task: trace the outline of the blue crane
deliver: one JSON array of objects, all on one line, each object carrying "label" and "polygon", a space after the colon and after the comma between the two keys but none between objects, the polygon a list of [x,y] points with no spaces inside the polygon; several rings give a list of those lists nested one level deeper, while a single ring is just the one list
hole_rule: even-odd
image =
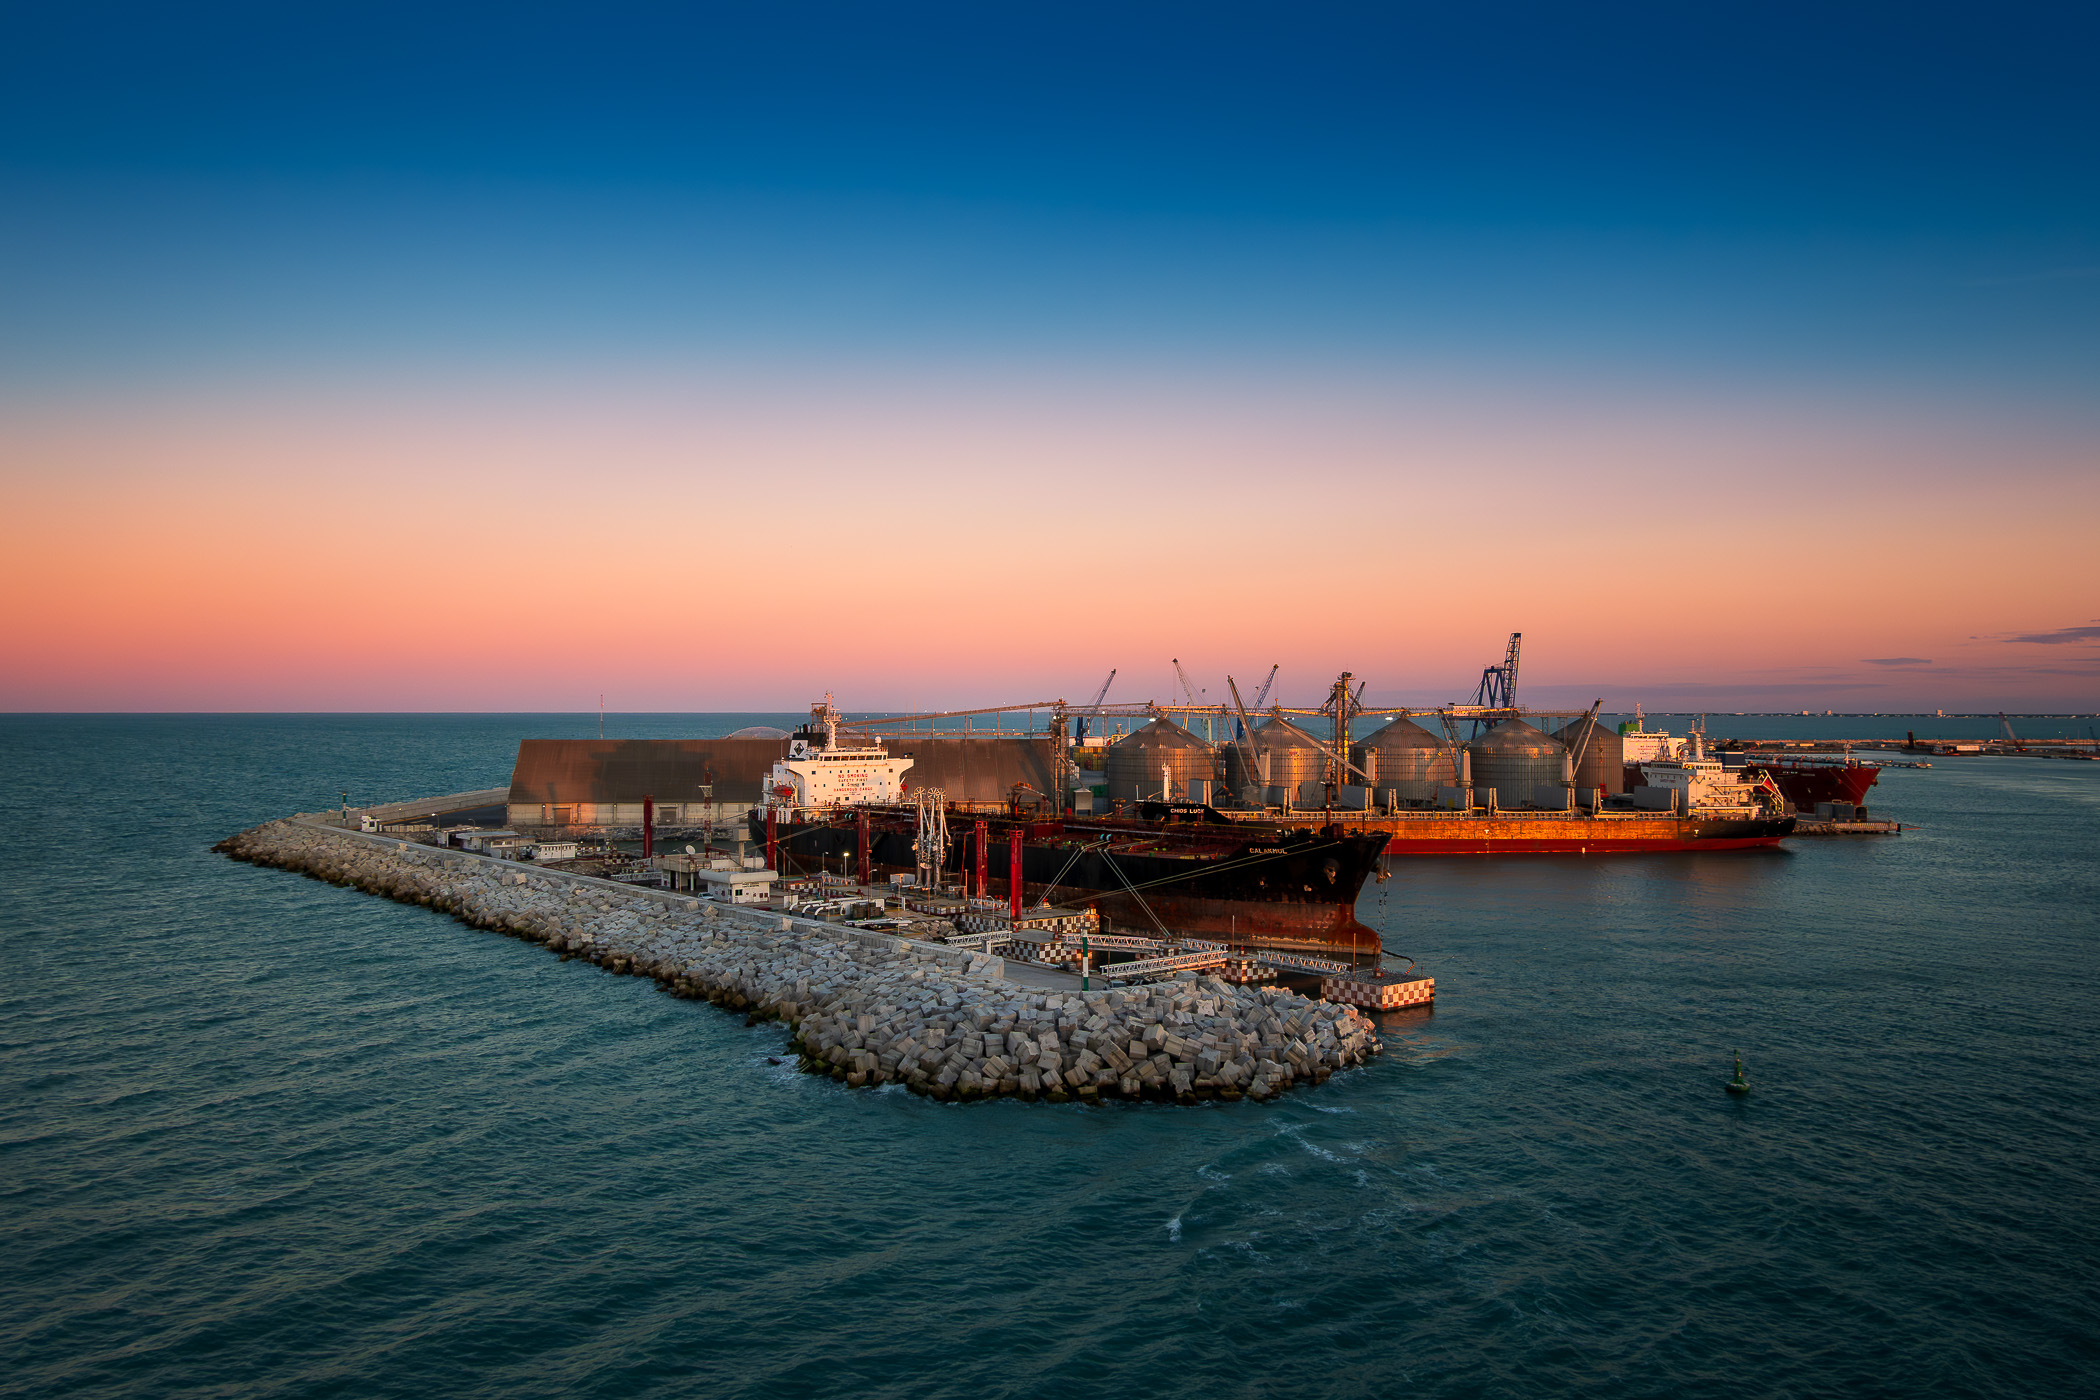
[{"label": "blue crane", "polygon": [[[1102,704],[1117,672],[1113,667],[1089,708],[1097,708]],[[1082,712],[1077,721],[1075,738],[1085,739],[1089,716]]]},{"label": "blue crane", "polygon": [[[1272,664],[1272,670],[1257,693],[1250,709],[1252,713],[1259,714],[1266,702],[1280,668],[1280,663]],[[1244,723],[1236,721],[1235,741],[1245,740],[1246,736]]]},{"label": "blue crane", "polygon": [[[1505,660],[1501,667],[1491,666],[1484,668],[1474,704],[1484,708],[1514,708],[1516,703],[1516,690],[1521,634],[1512,632],[1509,637]],[[1478,735],[1481,721],[1475,720],[1473,734]]]}]

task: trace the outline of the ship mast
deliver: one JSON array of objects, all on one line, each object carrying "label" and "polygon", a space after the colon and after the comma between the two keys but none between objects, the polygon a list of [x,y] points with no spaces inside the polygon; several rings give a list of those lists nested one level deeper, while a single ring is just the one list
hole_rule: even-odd
[{"label": "ship mast", "polygon": [[824,723],[826,734],[826,751],[838,748],[838,734],[839,722],[833,699],[833,693],[827,690],[823,703],[812,708]]}]

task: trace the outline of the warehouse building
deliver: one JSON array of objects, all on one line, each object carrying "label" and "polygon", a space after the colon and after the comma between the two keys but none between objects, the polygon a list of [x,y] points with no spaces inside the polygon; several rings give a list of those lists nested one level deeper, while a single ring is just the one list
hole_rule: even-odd
[{"label": "warehouse building", "polygon": [[[525,740],[520,743],[503,818],[510,829],[540,835],[640,829],[645,798],[651,800],[657,830],[715,830],[739,824],[760,801],[762,786],[774,764],[786,757],[790,735],[766,728],[708,740]],[[987,810],[1004,805],[1019,786],[1025,799],[1057,791],[1055,741],[1045,736],[968,736],[846,732],[841,743],[882,743],[892,755],[914,760],[904,777],[908,793],[926,787],[943,789],[950,804]]]},{"label": "warehouse building", "polygon": [[909,792],[939,787],[950,803],[967,808],[987,809],[1004,805],[1019,784],[1026,798],[1058,792],[1055,741],[1046,735],[939,735],[871,732],[851,733],[842,742],[882,744],[892,756],[913,759],[904,779]]},{"label": "warehouse building", "polygon": [[762,781],[787,750],[788,738],[781,730],[703,740],[523,740],[520,744],[505,811],[509,827],[538,832],[640,828],[645,798],[651,801],[657,828],[688,829],[711,828],[737,822],[758,803]]}]

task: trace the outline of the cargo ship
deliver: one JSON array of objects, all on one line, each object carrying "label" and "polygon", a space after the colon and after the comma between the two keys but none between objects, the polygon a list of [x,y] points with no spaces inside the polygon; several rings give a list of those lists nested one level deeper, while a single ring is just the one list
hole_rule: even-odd
[{"label": "cargo ship", "polygon": [[762,802],[748,817],[752,840],[765,842],[770,864],[784,873],[831,871],[877,882],[904,875],[916,882],[961,887],[974,896],[1011,900],[1017,879],[1023,905],[1050,903],[1096,909],[1105,928],[1142,934],[1194,935],[1241,946],[1376,956],[1379,935],[1354,917],[1356,899],[1388,842],[1384,833],[1324,824],[1233,819],[1200,803],[1141,803],[1130,816],[1053,816],[1046,820],[1019,810],[981,815],[954,813],[938,789],[910,787],[910,758],[891,757],[881,744],[842,745],[827,701],[816,723],[803,727],[767,780]]},{"label": "cargo ship", "polygon": [[1848,757],[1842,761],[1821,761],[1799,757],[1771,758],[1745,755],[1743,770],[1768,778],[1795,808],[1813,812],[1820,803],[1844,803],[1864,808],[1868,790],[1878,782],[1879,766],[1859,763]]},{"label": "cargo ship", "polygon": [[[1037,821],[989,816],[962,827],[932,865],[939,881],[982,897],[1011,900],[1016,849],[1023,906],[1047,903],[1096,909],[1105,929],[1148,935],[1193,935],[1239,946],[1376,955],[1380,938],[1354,915],[1356,900],[1388,843],[1386,833],[1332,825],[1315,829],[1231,820],[1219,815],[1216,821],[1182,824],[1133,818]],[[770,849],[783,872],[829,870],[880,881],[902,874],[925,879],[924,845],[915,808],[862,806],[849,811],[774,813]],[[752,835],[766,840],[766,817],[753,812]]]},{"label": "cargo ship", "polygon": [[1703,733],[1697,731],[1680,744],[1670,744],[1667,736],[1631,728],[1622,738],[1646,741],[1654,749],[1630,746],[1632,752],[1674,754],[1626,766],[1633,787],[1626,797],[1608,797],[1596,787],[1579,786],[1575,762],[1552,739],[1520,721],[1511,721],[1474,745],[1470,761],[1454,766],[1464,785],[1440,788],[1437,805],[1333,814],[1341,829],[1385,832],[1388,856],[1538,854],[1591,855],[1657,852],[1726,851],[1775,846],[1796,828],[1775,782],[1767,776],[1729,768],[1705,752]]},{"label": "cargo ship", "polygon": [[[1878,781],[1878,766],[1858,763],[1848,755],[1841,760],[1786,756],[1768,756],[1732,749],[1724,760],[1750,774],[1771,780],[1783,798],[1797,809],[1813,811],[1819,803],[1834,802],[1865,806],[1866,791]],[[1648,730],[1637,706],[1636,718],[1619,729],[1626,789],[1632,792],[1647,781],[1642,770],[1647,763],[1680,759],[1695,742],[1703,742],[1703,731],[1684,738],[1675,738],[1666,731]]]},{"label": "cargo ship", "polygon": [[1338,813],[1340,829],[1383,832],[1388,856],[1472,856],[1533,854],[1593,856],[1662,852],[1715,852],[1774,847],[1795,830],[1794,817],[1771,815],[1732,815],[1630,810],[1580,811],[1473,811],[1407,810],[1395,813]]}]

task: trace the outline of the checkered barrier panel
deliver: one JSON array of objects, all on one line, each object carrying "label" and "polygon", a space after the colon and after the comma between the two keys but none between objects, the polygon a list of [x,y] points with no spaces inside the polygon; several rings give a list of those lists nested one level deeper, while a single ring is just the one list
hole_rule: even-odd
[{"label": "checkered barrier panel", "polygon": [[1410,981],[1388,981],[1370,982],[1338,977],[1323,979],[1322,998],[1369,1009],[1384,1010],[1434,1002],[1434,978],[1427,978]]}]

